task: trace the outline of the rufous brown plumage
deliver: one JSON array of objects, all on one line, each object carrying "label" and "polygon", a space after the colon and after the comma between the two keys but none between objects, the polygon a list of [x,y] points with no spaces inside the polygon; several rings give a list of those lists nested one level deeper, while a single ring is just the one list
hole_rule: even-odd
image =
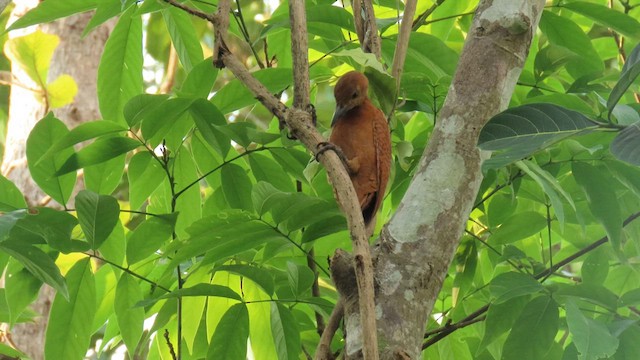
[{"label": "rufous brown plumage", "polygon": [[389,178],[392,158],[390,132],[385,116],[370,100],[367,95],[368,85],[368,80],[363,74],[352,70],[341,77],[334,88],[334,94],[336,101],[336,109],[332,122],[332,132],[329,141],[341,149],[360,204],[364,219],[368,231],[371,235],[375,226],[375,217],[381,205]]}]

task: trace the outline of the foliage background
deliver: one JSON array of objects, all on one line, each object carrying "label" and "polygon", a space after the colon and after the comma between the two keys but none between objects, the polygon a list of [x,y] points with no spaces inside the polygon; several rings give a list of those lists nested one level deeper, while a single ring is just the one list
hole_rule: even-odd
[{"label": "foliage background", "polygon": [[[50,113],[33,129],[26,147],[32,177],[63,209],[27,209],[19,190],[4,178],[0,178],[0,263],[7,275],[0,317],[11,325],[35,317],[28,307],[44,282],[58,289],[47,334],[46,358],[80,359],[92,347],[105,359],[123,344],[131,356],[170,359],[180,347],[182,358],[244,359],[248,350],[257,359],[296,359],[312,355],[318,342],[318,316],[327,316],[336,300],[326,260],[336,248],[350,248],[346,226],[323,172],[302,147],[282,134],[272,116],[230,73],[211,67],[212,32],[206,23],[160,1],[47,1],[8,28],[14,29],[93,9],[96,15],[85,32],[114,16],[120,17],[104,52],[97,81],[102,119],[69,130]],[[632,359],[638,354],[640,279],[638,223],[622,224],[639,211],[640,173],[637,167],[614,159],[608,147],[617,134],[610,128],[531,148],[525,154],[526,139],[486,164],[486,177],[425,337],[425,359]],[[606,122],[608,99],[623,70],[623,58],[636,65],[634,46],[640,39],[640,11],[634,2],[616,1],[549,1],[510,106],[548,102]],[[391,117],[395,161],[390,189],[378,219],[378,231],[399,204],[442,106],[476,3],[445,0],[413,32],[399,92],[402,101]],[[317,105],[318,127],[327,133],[333,106],[331,88],[338,76],[354,68],[366,72],[372,83],[371,95],[387,114],[393,110],[393,81],[373,57],[359,51],[350,8],[320,0],[307,2],[312,102]],[[287,103],[292,83],[287,3],[272,8],[261,2],[237,1],[231,21],[231,48],[266,86]],[[17,62],[43,80],[53,48],[47,35],[38,32],[15,40],[2,39],[5,51],[0,67],[8,71],[8,61]],[[402,2],[380,0],[375,8],[383,43],[383,63],[391,63]],[[639,124],[636,82],[612,110],[612,124]],[[53,109],[72,99],[71,85],[56,86],[42,81],[42,97]],[[86,189],[70,199],[78,168],[83,170]],[[188,5],[213,13],[215,6],[201,1],[187,1]],[[8,91],[2,87],[0,112],[6,122]],[[180,62],[169,78],[172,50]],[[420,1],[417,14],[425,13],[434,4]],[[344,344],[339,333],[332,345],[339,352]],[[73,146],[88,140],[94,140],[80,151]],[[16,351],[3,346],[0,350],[12,356]],[[561,263],[575,253],[583,256]]]}]

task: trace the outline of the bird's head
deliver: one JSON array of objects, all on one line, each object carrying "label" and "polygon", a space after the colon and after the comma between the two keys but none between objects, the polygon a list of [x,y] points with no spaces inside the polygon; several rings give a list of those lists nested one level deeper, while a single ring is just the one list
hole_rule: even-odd
[{"label": "bird's head", "polygon": [[368,80],[362,73],[355,71],[351,71],[342,76],[338,81],[334,89],[334,94],[336,101],[336,110],[331,125],[333,126],[337,120],[339,118],[355,107],[361,105],[367,97],[368,84]]}]

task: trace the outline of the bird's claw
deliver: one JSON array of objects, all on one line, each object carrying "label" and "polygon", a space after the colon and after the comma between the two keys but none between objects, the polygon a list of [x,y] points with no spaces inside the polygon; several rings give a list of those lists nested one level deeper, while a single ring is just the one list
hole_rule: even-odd
[{"label": "bird's claw", "polygon": [[308,107],[307,110],[310,114],[311,115],[312,123],[314,127],[317,125],[317,115],[315,106],[312,104],[310,103],[306,106]]},{"label": "bird's claw", "polygon": [[316,161],[319,161],[319,156],[329,150],[333,150],[340,159],[347,170],[350,171],[349,163],[341,148],[330,142],[319,142],[316,147],[317,149],[315,156]]}]

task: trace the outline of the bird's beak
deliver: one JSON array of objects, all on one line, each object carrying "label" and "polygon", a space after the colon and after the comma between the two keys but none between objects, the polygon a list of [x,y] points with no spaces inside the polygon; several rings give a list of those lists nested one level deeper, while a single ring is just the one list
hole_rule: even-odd
[{"label": "bird's beak", "polygon": [[333,127],[339,118],[341,118],[347,111],[348,110],[344,107],[340,105],[337,105],[334,114],[331,124],[331,127]]}]

